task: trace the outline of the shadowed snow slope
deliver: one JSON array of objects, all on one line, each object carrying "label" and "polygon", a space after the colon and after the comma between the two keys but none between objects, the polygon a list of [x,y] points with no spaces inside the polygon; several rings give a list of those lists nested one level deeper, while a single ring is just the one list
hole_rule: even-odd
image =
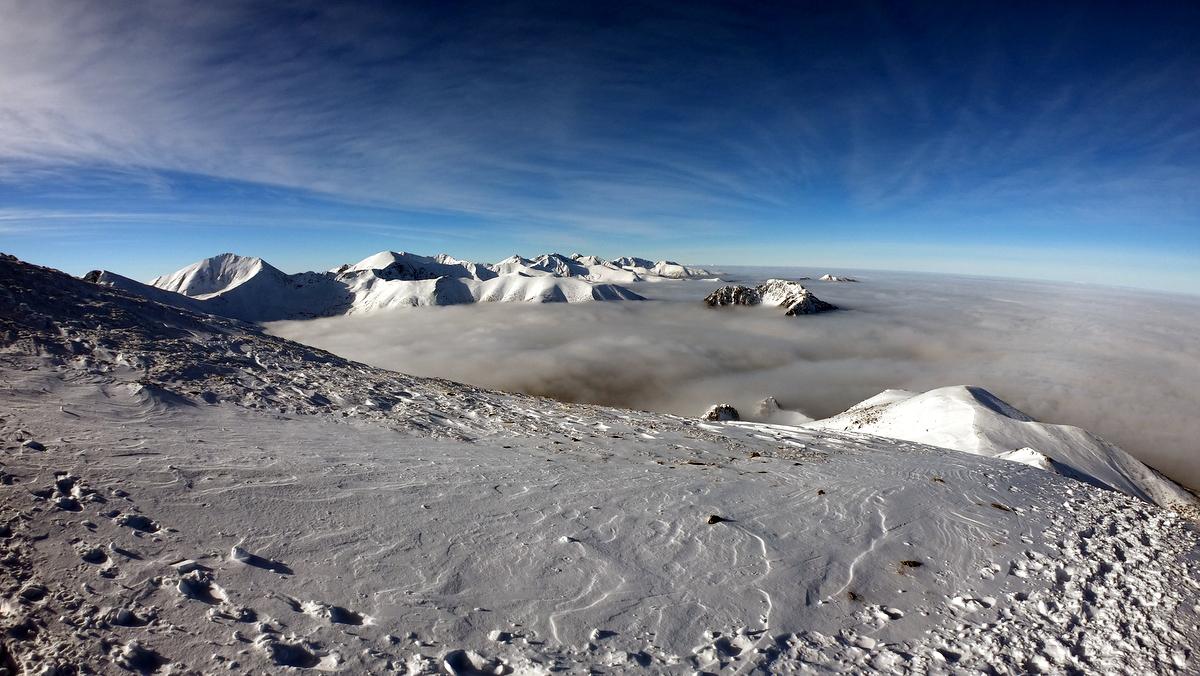
[{"label": "shadowed snow slope", "polygon": [[999,457],[1036,466],[1048,467],[1040,456],[1050,459],[1049,467],[1063,474],[1109,487],[1150,502],[1162,505],[1199,505],[1197,498],[1116,446],[1078,427],[1040,423],[979,387],[953,386],[918,394],[899,390],[888,390],[832,418],[808,423],[808,427],[861,432],[934,445],[980,455]]},{"label": "shadowed snow slope", "polygon": [[633,267],[626,269],[593,256],[569,258],[553,253],[531,260],[515,256],[495,265],[462,261],[443,254],[431,257],[403,252],[386,251],[324,273],[309,272],[287,275],[260,259],[225,253],[196,263],[174,273],[155,278],[149,286],[106,270],[88,273],[87,280],[143,295],[156,301],[188,309],[254,322],[354,314],[407,306],[446,305],[485,302],[576,302],[627,300],[644,300],[641,296],[616,284],[661,279],[682,279],[709,273],[664,261],[647,270]]},{"label": "shadowed snow slope", "polygon": [[376,369],[263,333],[256,326],[192,312],[0,257],[0,622],[3,667],[18,673],[159,672],[518,673],[522,674],[883,672],[888,673],[1194,673],[1199,642],[1197,532],[1179,513],[1017,463],[887,438],[829,430],[705,421],[514,395]]}]

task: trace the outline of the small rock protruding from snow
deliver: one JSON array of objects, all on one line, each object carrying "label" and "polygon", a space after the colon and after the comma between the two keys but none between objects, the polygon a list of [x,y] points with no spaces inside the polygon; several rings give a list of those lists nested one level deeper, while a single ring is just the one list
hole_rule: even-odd
[{"label": "small rock protruding from snow", "polygon": [[230,561],[247,564],[251,559],[251,554],[241,546],[236,545],[231,548],[229,556]]},{"label": "small rock protruding from snow", "polygon": [[1024,447],[1019,449],[999,454],[995,457],[1024,464],[1044,470],[1054,472],[1055,470],[1052,460],[1044,454],[1034,448]]},{"label": "small rock protruding from snow", "polygon": [[723,404],[716,404],[709,408],[701,418],[709,421],[736,421],[740,420],[740,415],[736,408],[731,405],[722,403]]},{"label": "small rock protruding from snow", "polygon": [[763,419],[768,419],[782,410],[774,396],[768,396],[759,403],[758,412],[759,417]]}]

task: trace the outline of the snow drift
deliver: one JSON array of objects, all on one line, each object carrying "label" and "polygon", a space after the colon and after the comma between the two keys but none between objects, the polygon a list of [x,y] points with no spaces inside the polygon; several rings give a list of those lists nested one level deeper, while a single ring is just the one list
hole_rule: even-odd
[{"label": "snow drift", "polygon": [[919,394],[902,390],[888,390],[862,402],[835,417],[804,424],[811,428],[853,431],[933,445],[979,455],[1002,458],[1051,470],[1070,477],[1117,490],[1146,501],[1166,506],[1200,506],[1200,500],[1178,485],[1114,445],[1078,427],[1040,423],[982,388],[954,385]]}]

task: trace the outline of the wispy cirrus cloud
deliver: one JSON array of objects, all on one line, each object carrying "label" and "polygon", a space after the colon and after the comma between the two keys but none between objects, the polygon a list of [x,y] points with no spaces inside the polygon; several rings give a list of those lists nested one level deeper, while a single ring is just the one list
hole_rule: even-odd
[{"label": "wispy cirrus cloud", "polygon": [[[871,233],[905,223],[915,241],[944,235],[923,223],[983,222],[980,239],[1001,230],[1033,246],[1038,233],[1016,224],[1038,222],[1063,238],[1150,218],[1173,247],[1196,245],[1183,231],[1196,224],[1200,113],[1194,75],[1199,59],[1186,41],[1195,10],[1097,9],[861,6],[840,8],[647,3],[636,7],[469,4],[452,13],[437,5],[220,2],[77,3],[0,1],[0,194],[52,211],[101,194],[101,174],[130,200],[179,205],[175,173],[267,187],[279,204],[311,198],[465,218],[517,239],[558,232],[596,243],[608,233],[663,242],[682,236],[759,238],[763,246],[782,231],[845,228]],[[1140,30],[1141,42],[1120,37]]]}]

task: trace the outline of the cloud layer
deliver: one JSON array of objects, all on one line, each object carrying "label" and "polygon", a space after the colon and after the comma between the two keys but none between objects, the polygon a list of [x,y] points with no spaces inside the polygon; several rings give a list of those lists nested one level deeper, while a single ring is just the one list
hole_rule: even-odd
[{"label": "cloud layer", "polygon": [[638,291],[665,299],[642,303],[598,303],[582,305],[488,305],[402,310],[384,314],[274,324],[271,331],[372,364],[414,374],[448,377],[484,386],[558,398],[696,416],[714,402],[728,402],[752,414],[763,397],[775,396],[783,406],[817,418],[832,415],[886,388],[926,389],[953,384],[979,384],[1042,421],[1078,425],[1107,438],[1189,486],[1200,486],[1200,416],[1200,343],[1200,300],[1182,296],[1152,295],[1091,287],[876,273],[858,285],[811,283],[819,296],[847,308],[843,312],[790,319],[764,308],[711,310],[698,303],[708,285],[701,283],[647,285]]}]

